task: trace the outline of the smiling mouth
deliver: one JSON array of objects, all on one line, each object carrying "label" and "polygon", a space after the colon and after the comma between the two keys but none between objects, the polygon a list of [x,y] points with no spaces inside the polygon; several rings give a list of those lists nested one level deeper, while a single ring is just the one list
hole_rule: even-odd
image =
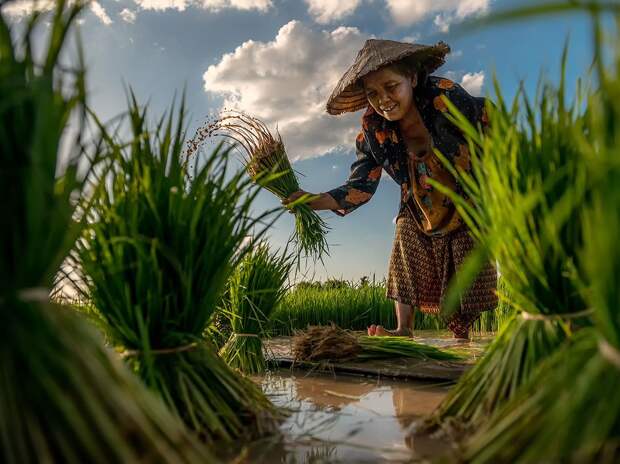
[{"label": "smiling mouth", "polygon": [[385,107],[380,107],[381,111],[387,113],[393,111],[397,106],[397,104],[392,104],[392,105]]}]

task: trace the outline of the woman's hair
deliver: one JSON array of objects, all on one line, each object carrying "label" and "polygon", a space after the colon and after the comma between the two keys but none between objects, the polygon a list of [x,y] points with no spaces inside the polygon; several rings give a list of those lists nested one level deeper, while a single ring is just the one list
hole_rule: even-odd
[{"label": "woman's hair", "polygon": [[427,74],[428,74],[426,70],[422,65],[421,67],[419,60],[414,57],[408,57],[385,66],[386,67],[403,76],[409,78],[416,74],[417,76],[418,85],[422,85],[426,82]]}]

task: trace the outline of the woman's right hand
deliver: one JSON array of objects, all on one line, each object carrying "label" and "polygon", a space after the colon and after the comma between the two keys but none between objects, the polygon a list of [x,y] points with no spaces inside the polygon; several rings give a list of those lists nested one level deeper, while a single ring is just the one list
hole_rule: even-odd
[{"label": "woman's right hand", "polygon": [[308,192],[302,190],[298,190],[290,195],[288,198],[282,200],[281,203],[285,206],[297,200],[304,195],[315,195]]},{"label": "woman's right hand", "polygon": [[[288,198],[282,200],[282,204],[286,206],[303,196],[308,195],[316,198],[306,203],[311,209],[316,210],[334,210],[339,208],[339,206],[335,200],[327,193],[314,194],[302,190],[298,190],[290,195]],[[289,212],[293,212],[290,208]]]}]

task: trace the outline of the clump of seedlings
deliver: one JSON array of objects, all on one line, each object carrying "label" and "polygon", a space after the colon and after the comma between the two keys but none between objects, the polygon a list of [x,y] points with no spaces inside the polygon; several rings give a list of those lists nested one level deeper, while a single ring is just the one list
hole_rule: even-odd
[{"label": "clump of seedlings", "polygon": [[457,282],[463,285],[475,277],[479,264],[491,259],[498,261],[509,304],[518,311],[488,348],[482,360],[463,376],[441,404],[428,423],[433,426],[445,423],[477,423],[513,397],[522,385],[527,382],[537,366],[557,349],[571,335],[574,325],[588,325],[588,306],[573,276],[582,272],[582,261],[573,253],[583,245],[583,228],[580,216],[587,205],[591,181],[574,134],[587,132],[587,122],[580,111],[581,101],[577,97],[570,107],[565,104],[564,76],[558,89],[542,81],[536,98],[533,102],[522,92],[516,96],[511,106],[507,107],[497,87],[497,106],[487,106],[490,128],[482,134],[448,102],[454,122],[467,137],[471,155],[472,175],[453,167],[439,154],[463,187],[467,197],[461,197],[433,181],[433,186],[449,194],[480,245],[463,267]]},{"label": "clump of seedlings", "polygon": [[232,332],[229,339],[220,351],[220,355],[231,366],[249,374],[254,374],[266,371],[266,363],[263,351],[262,337],[266,334],[269,317],[286,292],[286,284],[293,262],[292,256],[285,251],[281,254],[273,253],[265,242],[254,245],[234,271],[229,281],[227,308]]},{"label": "clump of seedlings", "polygon": [[[98,187],[92,183],[94,168],[103,157],[96,141],[91,145],[85,138],[86,85],[82,60],[77,71],[68,71],[59,64],[59,57],[65,50],[65,40],[84,3],[58,0],[51,17],[34,14],[27,21],[26,30],[16,34],[0,16],[0,194],[3,198],[0,233],[0,320],[0,461],[9,464],[38,462],[55,463],[111,463],[134,462],[172,463],[207,463],[215,461],[176,417],[172,415],[161,401],[149,392],[78,314],[48,299],[55,276],[83,228],[88,209],[87,194]],[[39,62],[32,54],[34,31],[44,27],[44,21],[49,21],[48,45]],[[75,131],[69,131],[68,120],[76,122]],[[67,150],[62,157],[61,140]]]},{"label": "clump of seedlings", "polygon": [[329,361],[362,360],[401,357],[450,361],[462,360],[463,356],[456,351],[442,349],[419,343],[410,338],[385,336],[358,336],[351,332],[333,325],[328,326],[310,326],[306,330],[296,332],[293,341],[292,351],[295,361]]},{"label": "clump of seedlings", "polygon": [[612,463],[620,460],[620,399],[618,395],[620,380],[620,249],[617,242],[620,231],[620,159],[617,142],[620,131],[620,104],[617,97],[620,93],[619,58],[617,46],[618,29],[613,36],[617,47],[609,55],[615,57],[612,71],[605,70],[601,60],[607,51],[602,46],[600,21],[595,21],[596,60],[600,89],[589,97],[584,117],[588,119],[588,131],[575,130],[577,145],[589,175],[596,179],[590,192],[591,202],[580,218],[584,236],[582,245],[577,251],[583,264],[582,273],[572,275],[580,284],[581,297],[590,303],[593,313],[594,327],[582,329],[536,370],[529,381],[517,393],[514,398],[483,424],[465,444],[464,453],[467,462],[478,463],[512,462],[517,463],[542,462],[581,462]]},{"label": "clump of seedlings", "polygon": [[[244,243],[247,236],[261,237],[273,212],[266,212],[255,218],[251,217],[250,208],[258,191],[241,171],[231,173],[227,168],[229,151],[220,146],[204,158],[194,158],[192,167],[184,154],[184,104],[180,105],[175,119],[175,107],[153,127],[149,127],[146,108],[142,109],[131,93],[128,112],[132,137],[126,142],[106,134],[105,147],[114,162],[107,176],[109,187],[96,198],[88,229],[80,241],[76,254],[79,267],[84,272],[85,295],[98,309],[115,344],[123,347],[126,360],[149,387],[161,397],[172,411],[207,441],[232,441],[241,437],[246,440],[273,432],[280,413],[253,382],[234,371],[218,356],[212,345],[202,337],[219,303],[228,278],[249,249]],[[101,125],[104,135],[109,132]]]},{"label": "clump of seedlings", "polygon": [[[209,137],[222,136],[232,139],[243,151],[245,168],[251,180],[283,200],[301,189],[296,175],[291,165],[280,135],[274,136],[263,122],[258,119],[239,112],[230,111],[222,114],[220,118],[200,129],[190,144],[190,152],[196,151],[202,142]],[[294,237],[300,254],[312,257],[319,260],[329,252],[326,236],[328,228],[324,220],[308,206],[307,202],[313,200],[311,196],[305,195],[286,206],[295,214],[295,232]]]}]

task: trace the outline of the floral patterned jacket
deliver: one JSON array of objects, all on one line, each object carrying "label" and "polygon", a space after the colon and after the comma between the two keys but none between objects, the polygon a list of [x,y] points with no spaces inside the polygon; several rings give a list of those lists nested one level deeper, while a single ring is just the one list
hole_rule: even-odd
[{"label": "floral patterned jacket", "polygon": [[[379,115],[369,106],[362,119],[362,130],[356,138],[357,160],[352,164],[350,175],[345,184],[328,192],[341,207],[334,213],[344,216],[369,201],[376,190],[384,170],[402,188],[399,215],[408,207],[421,230],[428,235],[443,235],[462,226],[462,221],[450,199],[426,183],[427,178],[432,178],[458,192],[463,192],[454,178],[445,168],[432,150],[420,157],[408,153],[397,123],[389,121]],[[474,125],[487,126],[485,99],[469,95],[461,86],[448,79],[429,76],[425,86],[416,88],[415,102],[431,138],[431,148],[436,148],[455,165],[467,171],[471,168],[469,151],[462,132],[445,117],[447,108],[441,96],[445,95]]]}]

